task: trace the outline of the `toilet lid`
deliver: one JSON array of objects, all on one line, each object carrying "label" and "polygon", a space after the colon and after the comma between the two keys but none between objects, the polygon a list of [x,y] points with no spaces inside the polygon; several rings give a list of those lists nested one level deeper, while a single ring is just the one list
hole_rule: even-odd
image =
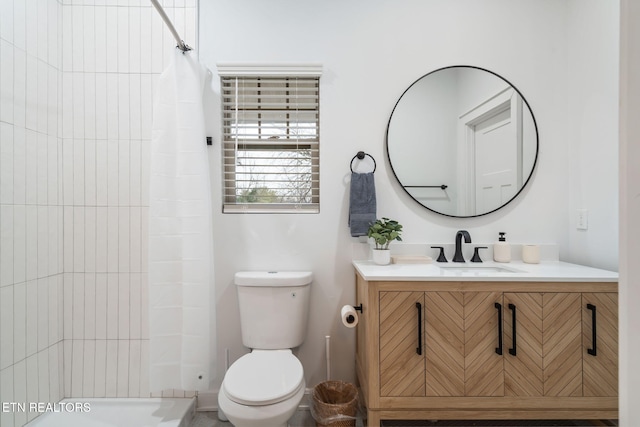
[{"label": "toilet lid", "polygon": [[246,405],[270,405],[284,400],[295,394],[304,380],[303,375],[303,368],[299,360],[288,350],[256,350],[243,356],[233,363],[225,375],[224,382],[225,391],[230,399],[238,403]]}]

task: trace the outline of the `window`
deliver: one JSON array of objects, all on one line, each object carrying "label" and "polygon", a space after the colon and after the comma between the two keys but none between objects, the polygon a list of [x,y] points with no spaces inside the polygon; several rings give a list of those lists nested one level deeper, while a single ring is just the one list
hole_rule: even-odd
[{"label": "window", "polygon": [[319,213],[319,75],[305,76],[274,75],[270,73],[244,75],[227,75],[221,72],[221,83],[223,123],[223,191],[224,195],[223,212],[272,213]]}]

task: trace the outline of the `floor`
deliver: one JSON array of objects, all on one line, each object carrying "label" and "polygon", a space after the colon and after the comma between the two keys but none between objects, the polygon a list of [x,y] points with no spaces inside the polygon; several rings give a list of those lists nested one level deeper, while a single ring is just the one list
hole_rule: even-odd
[{"label": "floor", "polygon": [[[518,421],[500,420],[498,421],[383,421],[382,425],[385,427],[506,427],[573,426],[588,427],[596,426],[601,427],[618,425],[617,421],[603,420],[550,420],[528,421]],[[231,423],[218,420],[217,416],[217,412],[198,412],[192,423],[189,427],[232,427]],[[298,410],[289,423],[289,427],[316,427],[315,421],[308,410]],[[358,419],[355,427],[363,427],[362,419]]]}]

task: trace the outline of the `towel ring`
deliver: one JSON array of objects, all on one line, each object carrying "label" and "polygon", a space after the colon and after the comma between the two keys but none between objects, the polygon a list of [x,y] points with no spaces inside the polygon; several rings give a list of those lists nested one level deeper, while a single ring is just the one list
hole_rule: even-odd
[{"label": "towel ring", "polygon": [[377,167],[375,159],[369,154],[362,151],[359,151],[352,159],[350,163],[350,169],[353,174],[353,162],[356,158],[360,160],[364,159],[365,155],[371,158],[374,164],[374,167],[372,173],[374,173]]}]

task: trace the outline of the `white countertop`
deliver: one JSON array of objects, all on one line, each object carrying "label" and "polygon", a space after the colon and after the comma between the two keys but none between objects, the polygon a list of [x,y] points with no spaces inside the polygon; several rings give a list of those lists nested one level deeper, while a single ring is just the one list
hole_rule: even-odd
[{"label": "white countertop", "polygon": [[391,264],[383,266],[374,264],[371,260],[354,260],[352,263],[361,276],[368,281],[485,281],[489,282],[502,281],[517,282],[618,282],[618,273],[614,272],[580,265],[557,261],[544,261],[539,264],[527,264],[520,261],[515,261],[508,263],[485,262],[481,263],[456,263],[452,262],[444,263],[433,262],[428,264]]}]

